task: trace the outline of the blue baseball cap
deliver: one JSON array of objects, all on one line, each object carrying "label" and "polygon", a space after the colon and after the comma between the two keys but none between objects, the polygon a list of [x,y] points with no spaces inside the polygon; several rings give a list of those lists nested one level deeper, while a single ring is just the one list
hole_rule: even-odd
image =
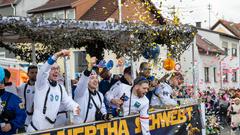
[{"label": "blue baseball cap", "polygon": [[5,77],[4,67],[3,69],[0,65],[0,82],[3,82]]}]

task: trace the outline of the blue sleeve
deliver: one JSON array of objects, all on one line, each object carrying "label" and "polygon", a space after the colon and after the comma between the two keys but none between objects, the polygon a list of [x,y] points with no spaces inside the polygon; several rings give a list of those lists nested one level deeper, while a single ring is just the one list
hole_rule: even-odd
[{"label": "blue sleeve", "polygon": [[13,96],[12,103],[15,105],[13,106],[15,111],[16,115],[15,119],[11,120],[10,123],[12,127],[11,131],[12,130],[16,130],[18,128],[23,127],[23,126],[25,122],[26,117],[26,113],[24,109],[24,107],[22,103],[21,99],[16,96]]}]

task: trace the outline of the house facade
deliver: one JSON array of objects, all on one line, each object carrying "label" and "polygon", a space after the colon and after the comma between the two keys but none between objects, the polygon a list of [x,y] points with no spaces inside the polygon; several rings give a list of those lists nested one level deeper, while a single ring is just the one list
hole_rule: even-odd
[{"label": "house facade", "polygon": [[[196,40],[193,44],[195,49],[195,51],[191,48],[183,54],[181,62],[183,66],[184,64],[183,73],[185,73],[190,84],[194,84],[201,90],[206,90],[210,88],[213,88],[217,90],[221,89],[234,88],[240,88],[239,84],[240,80],[239,76],[240,58],[239,54],[240,46],[240,40],[238,32],[238,24],[236,23],[228,22],[224,20],[219,20],[210,30],[206,29],[198,28],[198,35],[196,36]],[[189,70],[195,72],[194,76],[189,73],[188,74]],[[191,64],[184,63],[184,60],[191,61]],[[215,45],[214,49],[219,51],[210,51]],[[232,25],[235,28],[231,28]],[[192,53],[188,53],[189,50]],[[194,63],[194,68],[192,63]],[[192,79],[195,78],[195,80]]]},{"label": "house facade", "polygon": [[49,0],[0,0],[0,14],[3,16],[21,16],[25,17],[28,16],[27,11],[31,9],[35,8],[42,5],[43,4],[44,4]]},{"label": "house facade", "polygon": [[[35,8],[41,5],[46,3],[49,0],[0,0],[0,15],[3,16],[19,16],[26,17],[28,16],[27,11],[31,9]],[[13,61],[17,60],[14,58],[16,57],[15,55],[4,48],[0,48],[0,58],[2,58],[15,59]]]}]

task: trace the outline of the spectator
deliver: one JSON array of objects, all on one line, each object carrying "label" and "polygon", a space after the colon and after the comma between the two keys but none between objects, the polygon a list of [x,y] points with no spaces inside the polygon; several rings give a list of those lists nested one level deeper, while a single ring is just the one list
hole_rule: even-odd
[{"label": "spectator", "polygon": [[81,110],[82,110],[79,116],[75,116],[74,119],[74,124],[78,124],[88,122],[90,122],[103,119],[106,120],[108,120],[107,113],[104,102],[103,101],[104,98],[101,92],[98,91],[99,82],[97,73],[93,70],[92,69],[93,67],[96,63],[96,57],[94,57],[90,59],[92,60],[88,60],[88,69],[85,70],[80,79],[75,90],[74,95],[74,100],[81,106]]},{"label": "spectator", "polygon": [[104,96],[108,90],[109,92],[109,90],[113,84],[117,82],[118,81],[116,75],[114,79],[113,76],[111,72],[106,68],[102,68],[104,69],[100,72],[100,76],[103,80],[100,81],[99,86],[99,90]]},{"label": "spectator", "polygon": [[[1,127],[0,134],[3,135],[9,135],[16,134],[16,130],[24,126],[24,122],[26,118],[26,114],[24,109],[24,105],[19,97],[18,97],[14,94],[5,91],[5,80],[3,79],[4,80],[0,80],[0,100],[1,104],[0,115],[0,123]],[[2,76],[6,76],[4,74],[4,71],[2,67],[0,67],[0,73]]]},{"label": "spectator", "polygon": [[80,110],[78,104],[72,100],[72,98],[68,96],[64,87],[57,82],[59,73],[60,71],[59,66],[55,63],[58,58],[60,57],[69,56],[70,52],[66,50],[62,50],[62,51],[56,53],[51,57],[48,60],[41,68],[37,75],[37,79],[35,85],[34,111],[33,113],[32,120],[28,127],[27,131],[29,132],[46,129],[53,128],[56,120],[57,114],[59,110],[60,105],[62,102],[67,109],[68,110],[74,110],[74,114],[79,114]]},{"label": "spectator", "polygon": [[176,88],[180,86],[183,82],[183,77],[181,73],[177,72],[174,73],[173,73],[169,80],[160,84],[158,88],[155,91],[151,101],[151,105],[154,106],[175,106],[177,105],[177,101],[171,97],[174,92],[174,88]]},{"label": "spectator", "polygon": [[32,65],[28,67],[28,71],[27,74],[29,78],[28,82],[26,83],[24,83],[18,87],[18,92],[19,98],[20,96],[23,100],[25,108],[27,115],[26,122],[25,120],[25,125],[24,125],[27,130],[27,126],[30,124],[33,112],[33,103],[35,91],[35,85],[36,77],[38,69],[38,67],[34,65]]},{"label": "spectator", "polygon": [[[135,114],[140,113],[140,118],[142,133],[143,135],[147,135],[150,134],[149,129],[149,117],[148,113],[149,105],[149,101],[146,96],[145,96],[148,91],[149,87],[149,83],[147,79],[144,77],[139,77],[134,80],[134,85],[131,87],[128,85],[118,82],[114,85],[107,95],[107,99],[113,104],[117,106],[121,106],[122,104],[123,110],[123,115],[126,116],[131,114]],[[121,100],[120,98],[124,95],[123,99]],[[118,87],[118,88],[114,89],[114,86]],[[124,103],[123,101],[124,99]]]},{"label": "spectator", "polygon": [[108,102],[109,103],[111,104],[112,114],[115,117],[121,115],[117,109],[121,109],[119,108],[122,107],[123,103],[129,99],[130,98],[126,95],[130,95],[130,90],[132,86],[132,79],[133,81],[131,74],[131,67],[128,67],[124,69],[124,74],[119,81],[114,84],[106,94],[105,96]]}]

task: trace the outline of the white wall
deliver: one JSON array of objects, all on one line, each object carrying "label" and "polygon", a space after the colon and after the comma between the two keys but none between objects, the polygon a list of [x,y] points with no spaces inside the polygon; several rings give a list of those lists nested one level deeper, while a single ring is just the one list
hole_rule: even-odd
[{"label": "white wall", "polygon": [[[231,88],[236,87],[234,88],[239,88],[240,77],[239,74],[239,70],[237,70],[237,82],[232,82],[232,77],[231,70],[240,67],[240,51],[240,47],[239,40],[233,39],[235,38],[231,38],[224,36],[222,36],[217,33],[202,30],[198,30],[198,34],[210,41],[223,50],[222,43],[224,41],[228,43],[228,56],[222,55],[221,54],[220,59],[223,59],[221,67],[222,71],[223,69],[227,69],[231,72],[228,73],[228,82],[224,83],[223,84],[223,88]],[[237,57],[233,57],[232,54],[232,45],[233,43],[237,45]],[[218,84],[205,84],[202,86],[212,85],[217,88],[220,87],[220,83]],[[202,56],[202,61],[207,61],[208,58],[204,57],[204,59]],[[204,71],[199,73],[203,75],[201,75],[199,76],[204,76]],[[221,70],[220,69],[220,66],[219,64],[217,71]],[[208,66],[203,63],[202,68],[204,68],[204,66]],[[219,75],[218,77],[219,81],[222,76]],[[210,71],[212,71],[213,72],[211,68]],[[212,59],[214,58],[209,58]],[[223,73],[222,74],[223,76]]]},{"label": "white wall", "polygon": [[[198,49],[195,42],[195,38],[194,40],[191,44],[189,48],[182,54],[180,62],[181,66],[181,72],[184,76],[184,85],[187,86],[196,85],[197,88],[202,89],[203,89],[203,87],[200,82],[200,81],[202,78],[202,60],[198,51]],[[195,80],[193,80],[193,77],[195,71]],[[193,66],[193,62],[194,64],[196,66]],[[193,51],[193,47],[194,49],[194,54]],[[194,61],[193,59],[194,56]]]},{"label": "white wall", "polygon": [[214,29],[212,30],[215,31],[216,31],[228,34],[229,35],[236,36],[233,34],[226,28],[221,24],[220,24]]},{"label": "white wall", "polygon": [[27,15],[27,11],[31,9],[33,9],[42,5],[46,3],[48,0],[22,0],[17,4],[16,9],[16,16],[22,16],[26,17]]},{"label": "white wall", "polygon": [[[228,56],[225,58],[224,59],[222,63],[222,67],[229,70],[230,72],[228,74],[228,83],[223,83],[223,87],[233,87],[238,88],[239,86],[239,81],[240,83],[239,78],[240,80],[239,74],[239,70],[237,70],[237,82],[232,82],[231,78],[232,78],[231,70],[234,69],[238,68],[240,66],[239,59],[240,61],[239,51],[239,47],[240,45],[238,40],[222,36],[220,36],[221,43],[223,41],[224,41],[228,43]],[[232,56],[232,44],[236,44],[237,46],[237,57]]]}]

